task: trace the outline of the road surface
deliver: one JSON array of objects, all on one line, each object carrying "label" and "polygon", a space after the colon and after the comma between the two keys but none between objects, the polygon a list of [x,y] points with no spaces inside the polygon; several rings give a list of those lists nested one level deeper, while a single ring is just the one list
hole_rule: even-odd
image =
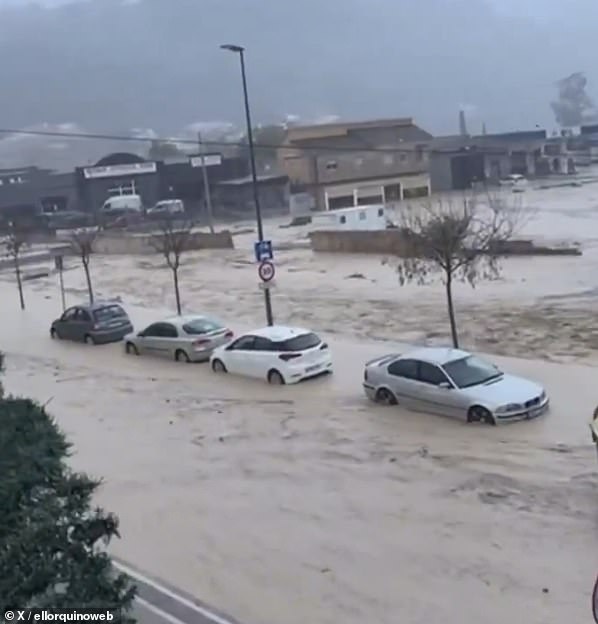
[{"label": "road surface", "polygon": [[168,586],[165,582],[157,580],[139,571],[129,564],[114,558],[114,565],[121,572],[125,572],[133,581],[138,589],[134,614],[140,624],[239,624],[238,622],[218,612],[179,590]]}]

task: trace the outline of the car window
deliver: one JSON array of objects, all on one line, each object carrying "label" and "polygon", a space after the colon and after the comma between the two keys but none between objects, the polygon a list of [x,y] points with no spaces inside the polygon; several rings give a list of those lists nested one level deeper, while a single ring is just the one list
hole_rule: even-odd
[{"label": "car window", "polygon": [[494,365],[474,356],[468,356],[451,362],[444,364],[443,368],[453,381],[459,388],[466,388],[484,383],[502,376],[502,372]]},{"label": "car window", "polygon": [[121,318],[126,315],[125,311],[120,306],[115,304],[111,304],[106,306],[100,307],[93,311],[94,319],[98,322],[110,321],[116,318]]},{"label": "car window", "polygon": [[253,348],[256,351],[268,351],[277,350],[273,347],[273,343],[269,339],[262,337],[256,337],[255,342]]},{"label": "car window", "polygon": [[389,365],[387,370],[390,375],[403,378],[417,380],[418,378],[418,368],[419,362],[416,360],[402,359],[396,361]]},{"label": "car window", "polygon": [[159,329],[160,335],[161,337],[170,338],[174,338],[178,337],[178,333],[176,327],[169,323],[162,323]]},{"label": "car window", "polygon": [[183,325],[184,332],[191,335],[200,335],[220,330],[225,328],[218,322],[208,318],[197,318]]},{"label": "car window", "polygon": [[443,383],[447,383],[448,379],[442,370],[438,366],[425,362],[420,362],[419,371],[419,380],[425,383],[437,386]]},{"label": "car window", "polygon": [[284,341],[276,342],[272,342],[273,347],[273,351],[286,352],[303,351],[309,349],[314,348],[321,344],[321,339],[314,333],[304,333]]},{"label": "car window", "polygon": [[144,336],[145,337],[157,337],[159,334],[159,325],[161,324],[153,324],[149,326],[146,329],[141,332]]},{"label": "car window", "polygon": [[243,336],[230,345],[229,350],[253,350],[254,343],[256,338],[251,335],[246,335],[248,336]]},{"label": "car window", "polygon": [[89,313],[85,310],[81,308],[79,308],[76,313],[75,321],[76,320],[80,322],[89,322],[91,321],[91,317]]},{"label": "car window", "polygon": [[70,308],[65,311],[61,318],[62,321],[73,321],[77,313],[78,308]]}]

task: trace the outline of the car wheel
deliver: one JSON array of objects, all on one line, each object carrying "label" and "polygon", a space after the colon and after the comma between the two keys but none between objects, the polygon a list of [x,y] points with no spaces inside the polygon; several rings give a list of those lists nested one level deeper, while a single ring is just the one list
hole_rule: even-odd
[{"label": "car wheel", "polygon": [[127,342],[125,346],[125,350],[127,354],[138,355],[139,355],[139,352],[137,348],[133,343],[129,342]]},{"label": "car wheel", "polygon": [[389,390],[385,388],[380,388],[376,393],[376,402],[383,405],[397,405],[397,400],[393,393]]},{"label": "car wheel", "polygon": [[283,376],[279,371],[272,369],[268,374],[267,378],[268,382],[272,385],[285,385],[285,381]]},{"label": "car wheel", "polygon": [[496,425],[496,421],[490,411],[485,408],[481,406],[474,406],[469,409],[467,417],[467,421],[470,423],[477,422],[482,422],[494,426]]},{"label": "car wheel", "polygon": [[225,364],[220,360],[218,359],[214,359],[211,366],[213,371],[217,373],[226,373],[227,371]]},{"label": "car wheel", "polygon": [[60,338],[60,337],[56,329],[52,327],[50,330],[50,335],[52,339],[55,339]]},{"label": "car wheel", "polygon": [[186,351],[179,349],[175,352],[175,359],[177,362],[181,362],[190,363],[191,361],[190,357],[189,356]]},{"label": "car wheel", "polygon": [[87,334],[89,335],[85,335],[84,340],[85,344],[90,345],[95,345],[96,343],[95,339],[91,335]]}]

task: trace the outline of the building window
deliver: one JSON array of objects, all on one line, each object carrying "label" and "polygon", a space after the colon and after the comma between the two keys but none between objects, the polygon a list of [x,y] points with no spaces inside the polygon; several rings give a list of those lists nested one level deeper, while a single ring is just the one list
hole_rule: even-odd
[{"label": "building window", "polygon": [[360,211],[359,214],[359,220],[364,221],[362,220],[366,220],[366,212],[364,211]]},{"label": "building window", "polygon": [[429,195],[429,188],[426,186],[420,186],[422,187],[417,187],[404,189],[404,199],[413,199],[421,197],[425,197]]},{"label": "building window", "polygon": [[384,165],[388,166],[392,166],[394,164],[395,160],[394,155],[392,154],[388,154],[384,155],[383,160]]},{"label": "building window", "polygon": [[326,169],[329,170],[336,170],[338,166],[337,162],[331,160],[326,163]]},{"label": "building window", "polygon": [[384,210],[383,208],[379,208],[378,211],[378,216],[380,217],[384,216]]},{"label": "building window", "polygon": [[346,224],[346,216],[340,216],[339,221],[340,224]]},{"label": "building window", "polygon": [[397,183],[398,184],[392,184],[384,186],[384,196],[386,202],[394,202],[402,200],[401,188],[401,184]]},{"label": "building window", "polygon": [[407,154],[404,152],[403,151],[400,155],[400,159],[401,163],[405,163],[407,160]]},{"label": "building window", "polygon": [[424,150],[423,146],[420,145],[416,147],[415,153],[415,157],[417,162],[423,162],[424,158]]},{"label": "building window", "polygon": [[354,205],[354,199],[353,195],[347,195],[343,196],[328,198],[327,203],[329,210],[333,210],[342,208],[353,207]]},{"label": "building window", "polygon": [[9,184],[15,184],[16,182],[15,178],[9,178]]}]

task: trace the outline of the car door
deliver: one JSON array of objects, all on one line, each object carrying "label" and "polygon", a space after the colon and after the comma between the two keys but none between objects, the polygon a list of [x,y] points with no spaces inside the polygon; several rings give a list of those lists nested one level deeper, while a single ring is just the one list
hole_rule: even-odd
[{"label": "car door", "polygon": [[418,375],[419,361],[412,359],[400,359],[391,363],[387,368],[387,381],[390,388],[400,403],[405,406],[417,408],[419,404],[418,393]]},{"label": "car door", "polygon": [[145,328],[137,337],[137,341],[136,341],[138,352],[153,355],[158,355],[159,338],[160,332],[160,323],[155,323]]},{"label": "car door", "polygon": [[73,340],[74,338],[72,323],[73,323],[78,309],[77,307],[73,307],[66,310],[60,318],[58,322],[55,326],[56,332],[57,330],[59,336],[64,339]]},{"label": "car door", "polygon": [[274,353],[274,345],[269,339],[257,336],[253,346],[253,352],[251,358],[251,366],[252,376],[266,379],[268,372],[277,365],[272,359],[276,357]]},{"label": "car door", "polygon": [[422,408],[428,411],[454,417],[461,417],[464,412],[459,391],[449,379],[446,374],[439,366],[426,362],[420,362],[419,367],[419,383],[420,387],[419,392],[421,399]]},{"label": "car door", "polygon": [[164,322],[165,323],[160,323],[157,347],[160,355],[166,357],[174,358],[176,350],[180,348],[186,351],[185,346],[179,343],[178,338],[179,334],[177,329],[173,324]]},{"label": "car door", "polygon": [[94,324],[90,313],[83,308],[78,308],[73,324],[73,331],[75,335],[75,340],[83,341],[88,334],[92,331]]},{"label": "car door", "polygon": [[253,353],[253,348],[255,341],[255,336],[250,335],[246,335],[241,337],[229,345],[226,350],[227,354],[225,363],[229,372],[241,375],[252,375],[247,371],[251,371],[251,365]]}]

